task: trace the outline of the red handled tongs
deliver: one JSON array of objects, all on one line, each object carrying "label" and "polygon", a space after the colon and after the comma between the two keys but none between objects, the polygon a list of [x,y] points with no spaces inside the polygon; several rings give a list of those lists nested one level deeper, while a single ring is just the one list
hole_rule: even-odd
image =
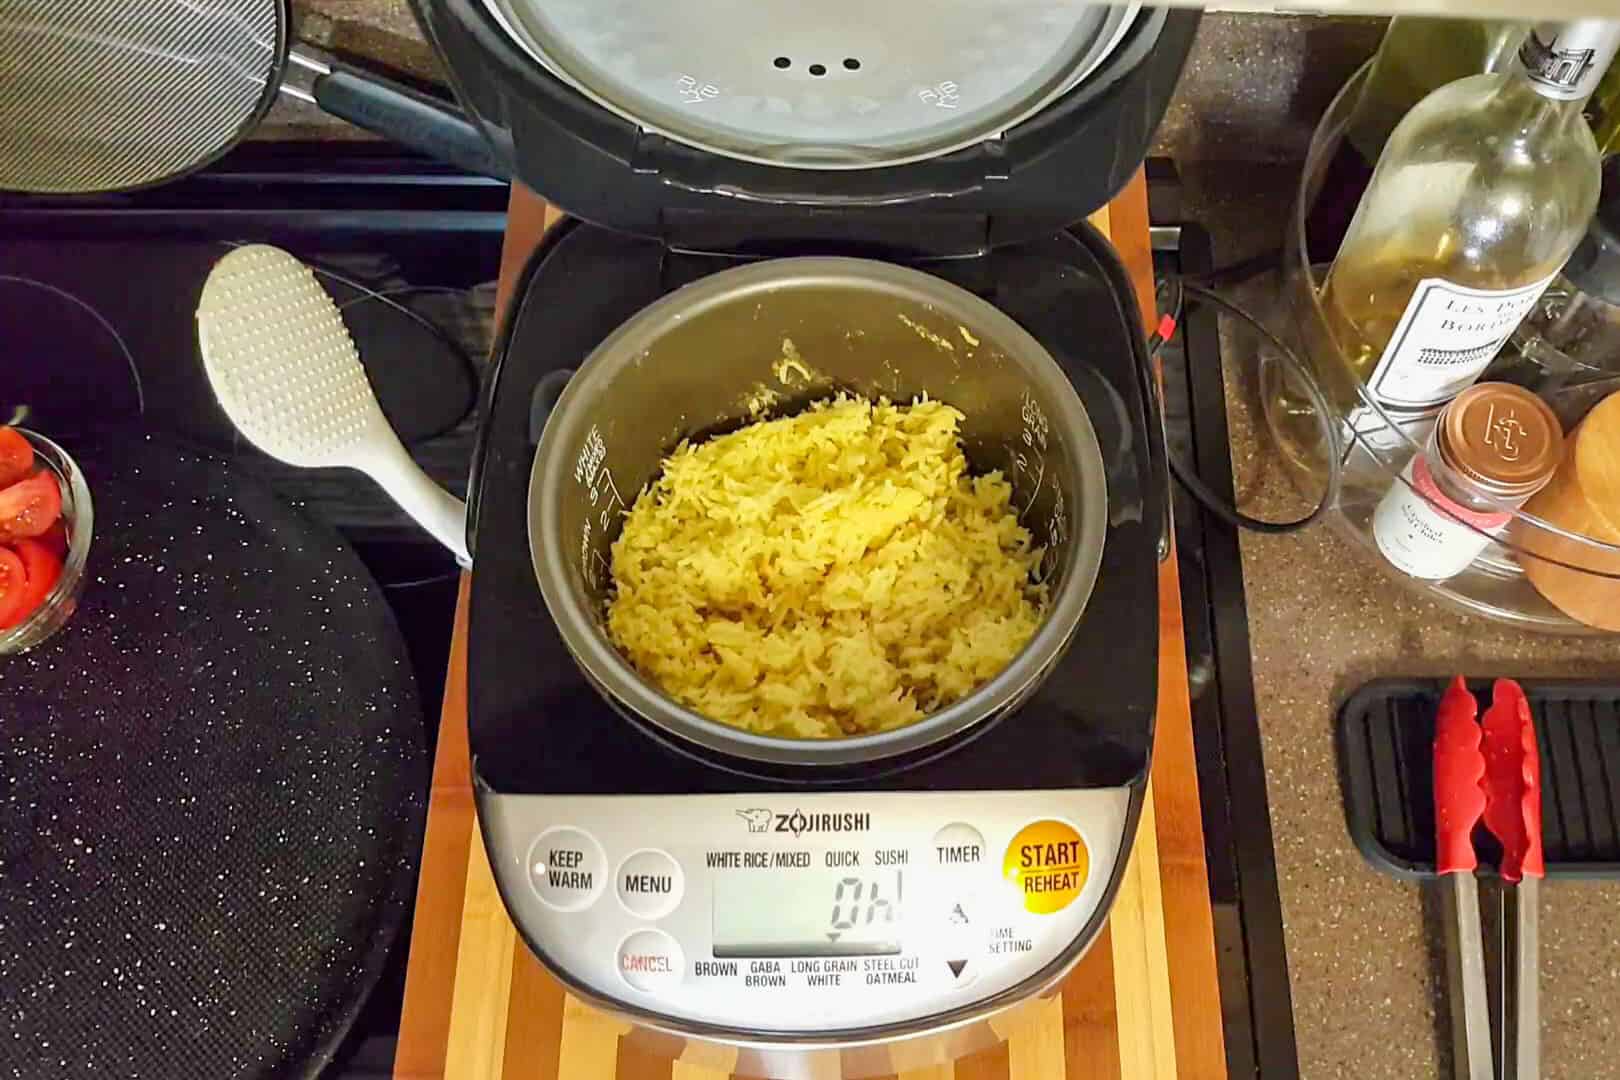
[{"label": "red handled tongs", "polygon": [[1450,876],[1452,899],[1445,907],[1454,1045],[1454,1076],[1471,1080],[1494,1080],[1493,1060],[1473,831],[1481,820],[1501,844],[1501,1021],[1501,1078],[1532,1080],[1539,1075],[1539,1037],[1537,880],[1544,875],[1541,833],[1539,752],[1528,702],[1521,688],[1510,679],[1497,680],[1482,726],[1476,723],[1477,704],[1459,676],[1443,694],[1437,718],[1433,760],[1438,873]]}]

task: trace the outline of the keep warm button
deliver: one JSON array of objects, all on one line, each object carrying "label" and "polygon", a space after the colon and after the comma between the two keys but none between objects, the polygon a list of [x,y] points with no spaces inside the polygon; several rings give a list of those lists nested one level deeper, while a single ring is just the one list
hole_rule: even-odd
[{"label": "keep warm button", "polygon": [[1018,832],[1007,847],[1003,862],[1003,878],[1019,887],[1027,911],[1037,914],[1051,914],[1062,910],[1076,899],[1085,883],[1089,870],[1089,853],[1077,830],[1067,822],[1048,819],[1032,823]]},{"label": "keep warm button", "polygon": [[607,861],[601,847],[592,836],[580,829],[564,826],[547,829],[530,847],[527,858],[529,883],[538,898],[549,907],[562,912],[580,911],[590,906],[600,894],[606,882]]}]

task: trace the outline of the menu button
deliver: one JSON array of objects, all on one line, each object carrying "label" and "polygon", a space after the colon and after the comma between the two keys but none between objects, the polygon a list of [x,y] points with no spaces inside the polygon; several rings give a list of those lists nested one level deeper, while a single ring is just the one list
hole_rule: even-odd
[{"label": "menu button", "polygon": [[630,914],[645,919],[657,919],[673,911],[680,901],[684,888],[684,875],[678,863],[667,852],[651,849],[645,849],[630,854],[621,862],[616,878],[619,901]]}]

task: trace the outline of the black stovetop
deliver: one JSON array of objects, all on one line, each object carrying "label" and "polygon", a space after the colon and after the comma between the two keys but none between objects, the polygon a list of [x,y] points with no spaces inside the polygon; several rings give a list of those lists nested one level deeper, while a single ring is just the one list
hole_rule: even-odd
[{"label": "black stovetop", "polygon": [[[865,790],[989,790],[1117,786],[1144,778],[1153,736],[1158,638],[1156,574],[1161,502],[1145,448],[1149,430],[1137,357],[1143,342],[1129,285],[1110,248],[1089,230],[993,251],[981,257],[919,261],[914,265],[985,296],[1033,333],[1070,374],[1096,428],[1107,468],[1109,526],[1099,578],[1071,647],[1035,695],[1008,718],[973,730],[973,753],[922,754],[919,760],[831,770],[763,774],[761,768],[673,747],[617,713],[582,676],[546,611],[530,562],[526,502],[537,431],[531,421],[533,392],[546,374],[576,367],[614,328],[666,292],[739,261],[727,256],[674,254],[656,242],[581,225],[561,231],[532,260],[497,356],[473,486],[475,567],[472,590],[469,659],[470,730],[475,773],[485,787],[504,794],[714,793],[857,784]],[[817,248],[792,254],[850,254]]]},{"label": "black stovetop", "polygon": [[[194,305],[208,268],[235,243],[264,242],[284,247],[321,269],[322,281],[340,305],[385,410],[417,460],[442,484],[459,491],[465,486],[474,444],[476,389],[482,377],[508,197],[507,188],[380,145],[247,144],[198,175],[147,192],[50,199],[0,194],[0,423],[18,419],[74,447],[84,440],[149,432],[264,479],[280,500],[342,532],[376,580],[404,637],[423,710],[420,723],[399,736],[433,746],[460,576],[452,558],[364,477],[349,470],[297,470],[273,461],[239,439],[213,398],[195,350]],[[392,1066],[409,934],[398,936],[388,964],[333,1060],[301,1063],[331,1079],[385,1075]]]}]

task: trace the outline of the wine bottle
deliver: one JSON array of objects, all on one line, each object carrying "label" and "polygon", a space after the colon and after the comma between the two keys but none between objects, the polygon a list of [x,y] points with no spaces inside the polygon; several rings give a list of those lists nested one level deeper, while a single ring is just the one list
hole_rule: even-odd
[{"label": "wine bottle", "polygon": [[1522,22],[1418,16],[1393,17],[1370,66],[1345,127],[1345,133],[1327,167],[1307,218],[1306,237],[1312,262],[1329,262],[1338,250],[1388,137],[1407,112],[1435,88],[1468,76],[1499,70],[1509,62],[1528,28]]},{"label": "wine bottle", "polygon": [[1394,128],[1323,287],[1322,305],[1329,334],[1353,384],[1362,382],[1386,411],[1422,412],[1443,404],[1477,379],[1574,249],[1595,210],[1600,186],[1599,151],[1581,110],[1620,45],[1620,23],[1583,19],[1539,24],[1530,31],[1509,70],[1452,81],[1426,97]]}]

